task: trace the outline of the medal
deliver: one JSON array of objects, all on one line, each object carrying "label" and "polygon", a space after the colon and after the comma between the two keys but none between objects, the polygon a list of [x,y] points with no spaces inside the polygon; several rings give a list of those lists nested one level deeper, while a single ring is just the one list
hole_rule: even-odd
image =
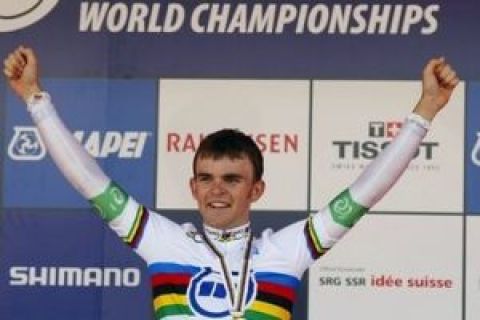
[{"label": "medal", "polygon": [[247,319],[243,317],[243,313],[239,311],[231,311],[231,315],[233,320],[245,320]]},{"label": "medal", "polygon": [[231,305],[235,309],[230,312],[233,320],[246,320],[242,311],[246,292],[246,286],[248,286],[248,282],[247,280],[249,271],[249,260],[251,252],[252,243],[253,237],[252,233],[250,232],[247,242],[247,247],[245,248],[243,260],[243,266],[241,275],[239,292],[235,292],[231,278],[224,257],[210,241],[208,237],[203,233],[204,242],[217,257],[220,261],[224,278],[225,284],[227,288],[230,298]]}]

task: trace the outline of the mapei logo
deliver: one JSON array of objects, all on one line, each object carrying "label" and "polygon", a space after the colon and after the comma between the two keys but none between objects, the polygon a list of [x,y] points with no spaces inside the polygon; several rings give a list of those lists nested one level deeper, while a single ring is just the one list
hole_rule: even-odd
[{"label": "mapei logo", "polygon": [[[188,298],[191,306],[195,313],[203,317],[214,319],[218,318],[222,319],[230,315],[230,310],[228,301],[229,297],[225,286],[219,273],[212,271],[212,268],[207,267],[193,278],[188,289]],[[245,302],[245,306],[248,306],[253,300],[256,289],[256,284],[251,273],[250,274]]]},{"label": "mapei logo", "polygon": [[476,135],[477,135],[477,139],[471,153],[471,159],[474,165],[480,167],[480,132],[477,132]]},{"label": "mapei logo", "polygon": [[33,161],[42,159],[46,153],[46,149],[41,139],[37,128],[33,127],[19,126],[14,126],[14,134],[8,148],[8,153],[11,159],[15,160],[24,161]]},{"label": "mapei logo", "polygon": [[48,14],[57,4],[59,0],[12,0],[10,1],[4,0],[0,2],[0,32],[10,32],[24,28],[40,20]]},{"label": "mapei logo", "polygon": [[[145,131],[127,131],[123,132],[117,131],[108,131],[104,132],[96,131],[87,132],[83,131],[77,131],[73,133],[75,137],[94,158],[106,158],[113,155],[123,159],[134,159],[141,158],[148,138],[152,133]],[[14,160],[21,161],[26,161],[39,160],[43,159],[46,153],[46,149],[37,129],[32,126],[14,126],[14,134],[9,144],[8,151],[9,157]]]}]

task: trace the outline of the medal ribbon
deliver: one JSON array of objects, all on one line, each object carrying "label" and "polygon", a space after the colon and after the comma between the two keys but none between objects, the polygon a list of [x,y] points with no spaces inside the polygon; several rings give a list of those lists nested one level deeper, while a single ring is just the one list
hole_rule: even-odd
[{"label": "medal ribbon", "polygon": [[248,264],[251,251],[253,237],[250,231],[249,236],[247,242],[247,246],[244,253],[243,261],[242,265],[243,265],[241,274],[239,291],[238,295],[235,294],[233,284],[224,257],[220,251],[216,248],[207,236],[203,232],[203,237],[205,242],[211,251],[216,255],[219,260],[221,265],[225,283],[227,287],[229,293],[231,304],[234,309],[231,315],[234,315],[234,319],[241,319],[242,311],[242,303],[244,299],[245,292],[245,288],[247,284]]}]

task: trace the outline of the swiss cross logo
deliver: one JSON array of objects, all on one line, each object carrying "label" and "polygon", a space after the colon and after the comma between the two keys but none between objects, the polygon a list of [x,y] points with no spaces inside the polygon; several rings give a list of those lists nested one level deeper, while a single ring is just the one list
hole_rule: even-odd
[{"label": "swiss cross logo", "polygon": [[402,123],[400,122],[386,122],[386,137],[392,138],[396,136],[400,130],[402,126]]},{"label": "swiss cross logo", "polygon": [[402,122],[394,121],[382,122],[384,121],[371,121],[373,122],[369,122],[369,126],[368,130],[369,134],[370,137],[379,138],[392,138],[396,136],[400,130],[402,126]]}]

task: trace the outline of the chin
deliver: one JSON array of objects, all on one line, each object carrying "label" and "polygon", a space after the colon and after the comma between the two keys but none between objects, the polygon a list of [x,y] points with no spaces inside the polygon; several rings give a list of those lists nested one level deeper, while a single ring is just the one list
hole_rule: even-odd
[{"label": "chin", "polygon": [[234,223],[233,223],[229,221],[220,221],[216,220],[214,221],[208,221],[210,222],[205,221],[203,222],[207,222],[208,225],[215,228],[223,230],[228,229],[234,227]]}]

